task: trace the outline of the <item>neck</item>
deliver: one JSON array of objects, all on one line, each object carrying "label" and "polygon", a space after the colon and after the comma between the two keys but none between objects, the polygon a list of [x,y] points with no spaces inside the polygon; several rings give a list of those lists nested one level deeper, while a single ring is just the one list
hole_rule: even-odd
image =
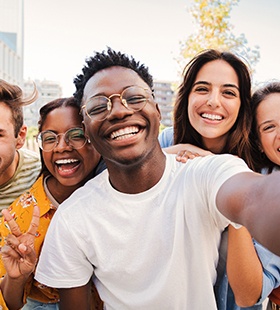
[{"label": "neck", "polygon": [[47,181],[47,186],[50,192],[57,202],[60,204],[70,196],[76,189],[80,187],[80,185],[70,186],[65,186],[60,183],[52,176],[50,176]]},{"label": "neck", "polygon": [[217,154],[221,154],[226,143],[226,137],[224,136],[221,137],[213,139],[203,139],[203,144],[205,149],[212,152],[212,153]]},{"label": "neck", "polygon": [[164,172],[166,162],[166,158],[161,149],[156,155],[153,151],[150,157],[146,158],[141,162],[135,164],[127,165],[116,165],[116,163],[108,160],[106,162],[109,174],[109,178],[112,186],[117,190],[124,193],[131,194],[135,194],[143,192],[151,188],[158,183],[162,176]]}]

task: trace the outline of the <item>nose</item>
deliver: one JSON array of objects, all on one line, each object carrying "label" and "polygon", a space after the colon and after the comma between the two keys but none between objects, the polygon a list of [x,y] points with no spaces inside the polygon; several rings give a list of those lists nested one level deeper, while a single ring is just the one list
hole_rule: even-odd
[{"label": "nose", "polygon": [[120,97],[117,97],[113,99],[112,98],[110,99],[112,104],[111,111],[110,109],[109,114],[107,118],[109,120],[111,120],[115,118],[117,119],[121,119],[129,115],[132,115],[134,112],[125,106],[122,102]]},{"label": "nose", "polygon": [[72,150],[72,148],[65,140],[65,135],[63,134],[58,134],[57,140],[58,138],[58,140],[54,149],[54,152],[62,152],[66,150]]},{"label": "nose", "polygon": [[207,103],[207,107],[208,106],[214,109],[215,108],[219,107],[220,106],[221,106],[220,100],[220,96],[218,91],[212,91],[209,95]]}]

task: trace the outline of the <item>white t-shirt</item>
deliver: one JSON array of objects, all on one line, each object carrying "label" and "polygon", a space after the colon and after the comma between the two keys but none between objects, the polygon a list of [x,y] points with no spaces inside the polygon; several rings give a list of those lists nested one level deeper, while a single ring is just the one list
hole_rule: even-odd
[{"label": "white t-shirt", "polygon": [[198,309],[216,309],[213,287],[216,277],[216,265],[218,257],[218,248],[221,232],[230,222],[217,210],[215,202],[217,192],[222,184],[230,177],[240,172],[249,170],[243,161],[231,155],[220,155],[194,158],[185,164],[176,162],[174,155],[166,155],[167,159],[164,173],[161,179],[154,187],[143,193],[132,195],[116,191],[109,183],[107,170],[95,178],[87,182],[85,186],[77,190],[68,200],[61,204],[52,221],[45,240],[36,273],[36,279],[40,282],[52,287],[67,288],[86,285],[94,271],[97,289],[107,309]]}]

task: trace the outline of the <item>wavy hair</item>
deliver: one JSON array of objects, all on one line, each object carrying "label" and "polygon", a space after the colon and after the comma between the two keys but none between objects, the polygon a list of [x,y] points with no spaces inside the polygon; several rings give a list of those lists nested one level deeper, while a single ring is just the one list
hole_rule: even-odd
[{"label": "wavy hair", "polygon": [[38,98],[38,93],[35,83],[34,85],[34,89],[30,96],[24,97],[22,89],[19,86],[11,84],[1,79],[0,80],[0,102],[4,103],[10,110],[12,115],[11,121],[12,121],[14,127],[14,131],[15,137],[17,137],[22,126],[24,121],[23,112],[23,107],[32,103]]},{"label": "wavy hair", "polygon": [[174,144],[183,143],[189,143],[197,146],[201,148],[206,148],[203,144],[201,135],[196,131],[190,123],[188,115],[188,98],[199,70],[207,63],[216,60],[222,60],[228,63],[234,70],[238,77],[241,102],[240,109],[235,123],[230,130],[226,143],[221,153],[229,153],[235,155],[237,155],[245,160],[248,166],[252,167],[252,162],[250,150],[250,145],[249,134],[251,126],[251,111],[250,107],[251,91],[251,78],[249,70],[246,64],[239,58],[231,52],[223,52],[212,49],[203,51],[193,58],[185,67],[183,73],[183,80],[179,88],[175,103],[174,112]]}]

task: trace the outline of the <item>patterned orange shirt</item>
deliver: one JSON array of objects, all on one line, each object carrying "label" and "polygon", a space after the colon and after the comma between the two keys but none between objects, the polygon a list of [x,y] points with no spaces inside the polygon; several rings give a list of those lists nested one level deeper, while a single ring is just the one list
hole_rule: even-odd
[{"label": "patterned orange shirt", "polygon": [[[43,184],[44,180],[43,176],[40,177],[29,190],[24,193],[11,204],[9,208],[9,211],[17,223],[23,233],[27,231],[29,227],[32,218],[34,205],[38,205],[40,209],[40,220],[38,229],[36,233],[34,245],[37,256],[39,256],[46,233],[55,210],[51,202],[46,195]],[[55,303],[59,301],[59,297],[58,290],[44,286],[37,282],[34,278],[34,272],[29,278],[25,287],[25,292],[24,299],[25,301],[27,296],[38,301],[50,303]],[[7,223],[2,216],[0,219],[0,246],[4,246],[4,239],[10,232]],[[0,260],[0,277],[4,276],[6,272],[1,257]]]},{"label": "patterned orange shirt", "polygon": [[[38,205],[40,209],[40,219],[38,228],[36,233],[34,245],[37,257],[39,257],[45,236],[51,220],[54,214],[55,210],[44,189],[44,177],[41,175],[30,189],[24,193],[9,206],[9,211],[17,223],[23,233],[28,230],[32,218],[34,205]],[[59,295],[57,289],[48,287],[36,281],[34,278],[35,271],[30,276],[25,286],[24,297],[24,302],[26,302],[26,298],[29,297],[35,300],[46,303],[54,303],[59,302]],[[103,309],[103,304],[94,285],[92,283],[91,292],[92,290],[91,303],[91,309]],[[4,243],[4,239],[10,232],[8,226],[3,217],[0,217],[0,248]],[[9,310],[6,305],[0,291],[0,310]],[[6,272],[0,254],[0,278],[4,276]]]}]

